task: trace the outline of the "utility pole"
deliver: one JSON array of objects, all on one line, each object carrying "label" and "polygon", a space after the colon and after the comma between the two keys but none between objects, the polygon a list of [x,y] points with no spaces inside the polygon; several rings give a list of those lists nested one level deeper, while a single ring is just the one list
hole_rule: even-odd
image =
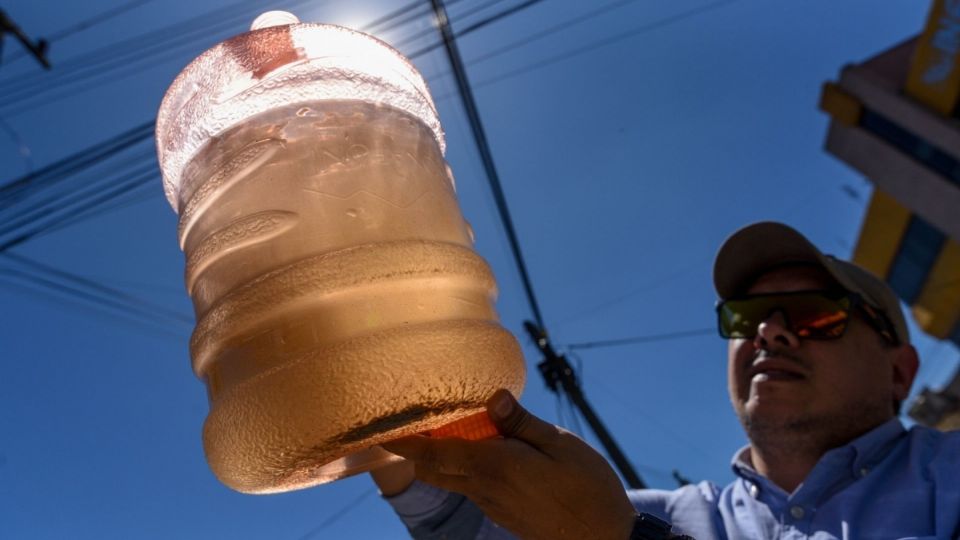
[{"label": "utility pole", "polygon": [[0,10],[0,54],[2,54],[3,37],[8,33],[14,35],[20,42],[36,59],[47,70],[51,69],[51,65],[46,57],[46,53],[48,48],[48,42],[43,39],[39,39],[34,44],[11,19],[7,15],[3,10]]},{"label": "utility pole", "polygon": [[631,489],[642,489],[647,487],[635,470],[584,396],[572,367],[564,356],[557,354],[550,343],[544,330],[531,321],[525,321],[524,326],[545,358],[537,366],[549,389],[555,393],[563,390],[579,410],[628,484]]}]

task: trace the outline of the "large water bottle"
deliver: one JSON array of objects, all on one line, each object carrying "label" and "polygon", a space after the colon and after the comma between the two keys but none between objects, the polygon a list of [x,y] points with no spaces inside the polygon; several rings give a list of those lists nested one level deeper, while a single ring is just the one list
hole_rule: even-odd
[{"label": "large water bottle", "polygon": [[277,14],[256,20],[252,31],[222,42],[198,57],[181,72],[165,95],[157,118],[157,144],[166,195],[179,217],[179,242],[186,255],[185,281],[198,319],[190,344],[194,370],[207,386],[211,408],[203,429],[204,449],[213,472],[227,486],[249,494],[287,491],[327,482],[398,459],[377,446],[380,442],[446,425],[483,410],[484,400],[501,386],[519,395],[524,381],[524,365],[516,340],[500,326],[493,306],[496,290],[490,267],[473,251],[472,234],[459,209],[451,173],[444,160],[444,138],[433,102],[422,76],[398,51],[369,36],[337,26],[298,23],[291,15]]}]

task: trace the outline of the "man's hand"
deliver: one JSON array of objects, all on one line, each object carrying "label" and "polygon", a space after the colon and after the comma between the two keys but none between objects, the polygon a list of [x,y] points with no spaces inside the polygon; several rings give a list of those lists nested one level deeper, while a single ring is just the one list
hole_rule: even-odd
[{"label": "man's hand", "polygon": [[384,448],[413,462],[417,479],[466,496],[481,508],[491,520],[524,539],[599,539],[624,540],[628,538],[632,527],[634,511],[617,476],[603,457],[575,435],[535,417],[519,405],[509,392],[500,389],[487,403],[488,412],[505,438],[471,441],[414,436],[383,444]]},{"label": "man's hand", "polygon": [[370,472],[373,479],[378,486],[382,495],[389,497],[401,493],[407,489],[414,479],[414,464],[405,460],[399,462],[390,464],[371,471]]}]

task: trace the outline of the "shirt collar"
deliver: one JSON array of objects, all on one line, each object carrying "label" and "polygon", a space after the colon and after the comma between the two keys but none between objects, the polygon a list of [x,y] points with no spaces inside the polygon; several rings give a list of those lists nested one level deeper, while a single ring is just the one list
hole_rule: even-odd
[{"label": "shirt collar", "polygon": [[[841,447],[831,449],[822,456],[818,462],[818,466],[822,463],[839,459],[843,456],[848,456],[851,473],[855,476],[862,476],[886,457],[896,440],[907,431],[899,419],[895,417],[880,425]],[[757,483],[761,478],[766,480],[753,466],[751,454],[751,447],[747,445],[738,450],[734,455],[731,464],[734,474],[752,483]]]}]

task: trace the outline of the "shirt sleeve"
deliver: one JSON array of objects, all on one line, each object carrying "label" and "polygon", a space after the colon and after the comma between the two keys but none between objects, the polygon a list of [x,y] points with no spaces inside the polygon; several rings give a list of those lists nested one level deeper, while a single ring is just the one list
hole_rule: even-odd
[{"label": "shirt sleeve", "polygon": [[690,535],[698,540],[708,540],[722,537],[723,526],[717,508],[718,487],[710,482],[705,481],[697,484],[693,484],[671,491],[654,489],[628,490],[628,496],[636,511],[649,513],[670,523],[675,533]]},{"label": "shirt sleeve", "polygon": [[516,538],[507,531],[489,520],[477,506],[465,497],[415,480],[406,490],[398,494],[383,498],[391,505],[415,540],[506,540]]}]

